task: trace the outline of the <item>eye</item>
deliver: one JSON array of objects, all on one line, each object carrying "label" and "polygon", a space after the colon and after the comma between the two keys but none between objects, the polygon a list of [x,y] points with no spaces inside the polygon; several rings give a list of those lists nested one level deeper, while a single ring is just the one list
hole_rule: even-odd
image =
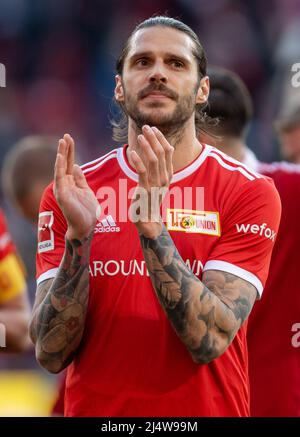
[{"label": "eye", "polygon": [[184,67],[184,65],[182,61],[176,59],[172,59],[170,62],[171,65],[176,68],[179,69]]},{"label": "eye", "polygon": [[141,58],[137,60],[136,61],[136,65],[141,66],[147,66],[149,64],[149,60],[146,58]]}]

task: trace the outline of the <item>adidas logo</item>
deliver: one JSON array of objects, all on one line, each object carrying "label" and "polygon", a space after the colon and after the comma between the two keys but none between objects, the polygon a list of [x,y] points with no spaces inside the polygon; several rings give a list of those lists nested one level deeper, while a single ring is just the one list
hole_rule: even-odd
[{"label": "adidas logo", "polygon": [[98,223],[97,224],[94,230],[94,233],[115,232],[120,232],[120,227],[117,226],[112,216],[110,215],[107,216],[107,217],[103,219]]}]

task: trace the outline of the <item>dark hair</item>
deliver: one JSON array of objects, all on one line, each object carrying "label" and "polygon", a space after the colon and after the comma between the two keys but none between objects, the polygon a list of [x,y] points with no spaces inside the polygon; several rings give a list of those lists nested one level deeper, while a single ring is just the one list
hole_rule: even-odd
[{"label": "dark hair", "polygon": [[[152,27],[159,26],[171,28],[181,31],[188,35],[194,43],[194,47],[192,53],[197,61],[199,80],[206,75],[207,62],[205,52],[195,32],[188,26],[179,20],[166,16],[154,16],[138,24],[130,35],[123,48],[121,54],[116,63],[116,70],[118,74],[122,76],[124,65],[124,63],[130,49],[131,41],[136,32],[142,29]],[[126,114],[122,105],[118,103],[119,108],[121,109],[121,113],[119,115],[118,120],[111,120],[113,131],[113,139],[119,142],[127,140],[128,132],[128,119]],[[203,111],[207,104],[197,104],[195,114],[196,131],[205,130],[205,126],[209,123],[209,117]]]},{"label": "dark hair", "polygon": [[228,70],[217,67],[212,67],[208,69],[208,74],[210,81],[210,92],[206,112],[211,117],[217,117],[219,121],[218,125],[212,129],[212,133],[219,135],[228,135],[238,137],[246,135],[248,125],[252,117],[253,109],[251,97],[245,85],[238,75]]}]

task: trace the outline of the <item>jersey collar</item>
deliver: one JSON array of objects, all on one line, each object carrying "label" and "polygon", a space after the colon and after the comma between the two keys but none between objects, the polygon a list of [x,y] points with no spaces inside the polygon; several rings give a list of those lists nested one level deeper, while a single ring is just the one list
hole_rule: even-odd
[{"label": "jersey collar", "polygon": [[[190,163],[190,164],[179,171],[173,174],[172,181],[171,179],[171,184],[178,182],[194,173],[202,164],[205,160],[207,156],[212,148],[211,146],[202,143],[202,148],[201,152],[195,160]],[[120,167],[129,178],[138,183],[138,176],[137,174],[128,161],[126,153],[127,145],[118,149],[117,152],[117,157]]]}]

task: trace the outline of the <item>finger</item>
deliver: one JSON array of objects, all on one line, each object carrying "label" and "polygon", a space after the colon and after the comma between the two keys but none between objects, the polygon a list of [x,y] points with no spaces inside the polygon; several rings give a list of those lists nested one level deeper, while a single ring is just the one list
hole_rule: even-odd
[{"label": "finger", "polygon": [[147,170],[142,160],[139,156],[135,151],[132,151],[130,157],[131,155],[131,158],[139,177],[139,185],[145,188],[147,188],[148,183],[147,176]]},{"label": "finger", "polygon": [[159,166],[158,159],[144,135],[139,135],[138,137],[138,141],[142,151],[142,158],[141,158],[145,167],[147,168],[148,172],[148,180],[150,185],[153,186],[160,186],[159,170]]},{"label": "finger", "polygon": [[73,175],[76,186],[80,188],[89,188],[89,186],[84,175],[82,170],[79,165],[75,164],[73,167]]},{"label": "finger", "polygon": [[153,130],[153,128],[152,128],[147,125],[146,125],[142,127],[142,130],[143,134],[148,141],[152,149],[158,158],[159,158],[164,155],[164,150],[158,139]]},{"label": "finger", "polygon": [[144,125],[142,129],[144,135],[158,159],[158,163],[160,179],[161,184],[164,185],[166,184],[168,180],[168,176],[166,167],[165,158],[165,152],[154,132],[148,125]]},{"label": "finger", "polygon": [[65,134],[64,136],[64,140],[65,140],[68,146],[67,165],[67,169],[66,173],[69,175],[72,175],[73,173],[74,161],[74,151],[75,147],[73,138],[68,134]]},{"label": "finger", "polygon": [[173,173],[173,159],[174,147],[170,145],[170,144],[160,130],[155,127],[152,127],[153,131],[164,150],[165,152],[166,167],[169,177],[170,181],[171,180]]},{"label": "finger", "polygon": [[59,142],[54,171],[54,181],[57,186],[62,181],[66,174],[66,152],[67,146],[65,140],[61,139],[60,138]]}]

